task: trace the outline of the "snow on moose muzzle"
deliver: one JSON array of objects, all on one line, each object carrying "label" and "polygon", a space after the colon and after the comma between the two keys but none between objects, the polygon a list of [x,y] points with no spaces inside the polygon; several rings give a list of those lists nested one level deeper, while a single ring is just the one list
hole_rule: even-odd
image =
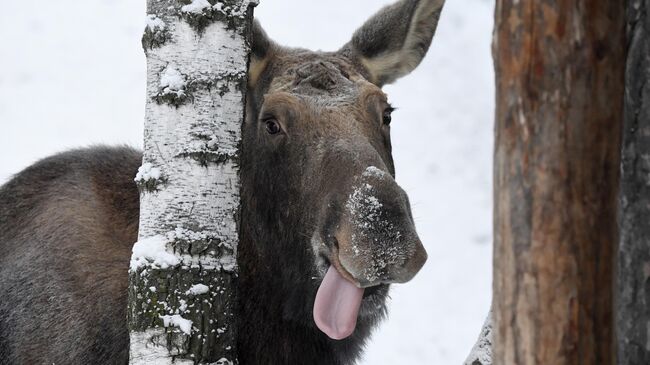
[{"label": "snow on moose muzzle", "polygon": [[416,233],[406,195],[391,176],[376,168],[369,168],[361,177],[348,197],[340,224],[335,235],[339,245],[329,258],[331,263],[316,295],[313,315],[317,327],[332,339],[340,340],[349,336],[354,332],[365,289],[379,284],[404,283],[413,278],[424,264],[427,258],[426,252]]}]

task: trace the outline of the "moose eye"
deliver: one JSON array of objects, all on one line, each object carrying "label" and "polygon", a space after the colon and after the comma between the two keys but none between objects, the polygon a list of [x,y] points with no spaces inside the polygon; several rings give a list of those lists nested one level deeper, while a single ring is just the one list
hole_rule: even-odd
[{"label": "moose eye", "polygon": [[272,135],[279,133],[281,131],[281,127],[279,123],[276,119],[268,119],[263,123],[265,123],[265,127],[267,132]]},{"label": "moose eye", "polygon": [[386,109],[385,109],[383,113],[383,121],[384,125],[390,125],[390,124],[392,120],[392,113],[394,110],[394,108],[390,107]]}]

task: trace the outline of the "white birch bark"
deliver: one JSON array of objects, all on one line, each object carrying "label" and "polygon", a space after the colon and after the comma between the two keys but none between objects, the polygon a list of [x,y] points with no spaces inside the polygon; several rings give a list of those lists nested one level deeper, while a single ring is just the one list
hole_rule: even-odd
[{"label": "white birch bark", "polygon": [[141,191],[139,240],[134,246],[129,278],[130,364],[206,363],[236,364],[234,312],[239,200],[238,158],[244,112],[249,38],[254,0],[194,0],[182,2],[175,0],[148,0],[147,24],[143,40],[147,61],[147,92],[144,161],[136,179]]},{"label": "white birch bark", "polygon": [[490,312],[484,324],[478,339],[464,363],[462,365],[492,365],[492,340],[493,336],[492,323],[492,313]]}]

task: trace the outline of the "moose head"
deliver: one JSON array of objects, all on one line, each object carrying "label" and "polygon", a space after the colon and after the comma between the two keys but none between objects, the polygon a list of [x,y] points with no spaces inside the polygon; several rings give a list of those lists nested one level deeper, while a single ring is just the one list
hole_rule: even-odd
[{"label": "moose head", "polygon": [[282,47],[270,40],[257,22],[254,24],[246,120],[243,133],[242,180],[242,240],[240,252],[242,282],[258,289],[244,289],[243,297],[266,301],[264,293],[272,288],[284,301],[276,304],[269,299],[267,310],[281,316],[283,320],[310,328],[315,325],[330,338],[336,340],[348,338],[358,325],[365,331],[384,315],[384,304],[389,284],[407,282],[422,268],[428,256],[416,232],[408,197],[395,181],[395,168],[392,156],[390,132],[392,107],[381,87],[406,75],[419,65],[429,47],[436,28],[444,0],[403,0],[381,10],[354,33],[351,41],[335,52],[317,52]]}]

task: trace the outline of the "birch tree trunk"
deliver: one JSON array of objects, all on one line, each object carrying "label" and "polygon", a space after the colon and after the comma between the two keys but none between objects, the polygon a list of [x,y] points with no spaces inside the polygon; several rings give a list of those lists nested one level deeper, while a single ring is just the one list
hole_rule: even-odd
[{"label": "birch tree trunk", "polygon": [[617,217],[625,57],[625,2],[606,0],[497,0],[494,49],[497,80],[497,109],[496,116],[494,242],[494,363],[525,365],[613,364],[615,359],[613,302],[616,249],[618,240]]},{"label": "birch tree trunk", "polygon": [[493,332],[492,313],[490,312],[484,324],[478,339],[464,363],[462,365],[492,365],[492,352]]},{"label": "birch tree trunk", "polygon": [[236,338],[234,316],[236,297],[236,254],[238,238],[239,181],[238,161],[241,131],[244,116],[247,69],[253,2],[249,0],[193,0],[184,2],[148,0],[148,15],[143,44],[147,58],[147,92],[144,160],[136,179],[141,191],[139,241],[134,245],[129,276],[129,296],[128,319],[130,334],[130,364],[208,363],[236,364]]},{"label": "birch tree trunk", "polygon": [[650,78],[650,17],[648,13],[650,6],[647,0],[630,0],[628,4],[628,54],[626,82],[625,119],[622,165],[621,199],[621,241],[619,253],[618,292],[617,312],[619,364],[650,364],[650,176],[650,86],[648,82]]}]

